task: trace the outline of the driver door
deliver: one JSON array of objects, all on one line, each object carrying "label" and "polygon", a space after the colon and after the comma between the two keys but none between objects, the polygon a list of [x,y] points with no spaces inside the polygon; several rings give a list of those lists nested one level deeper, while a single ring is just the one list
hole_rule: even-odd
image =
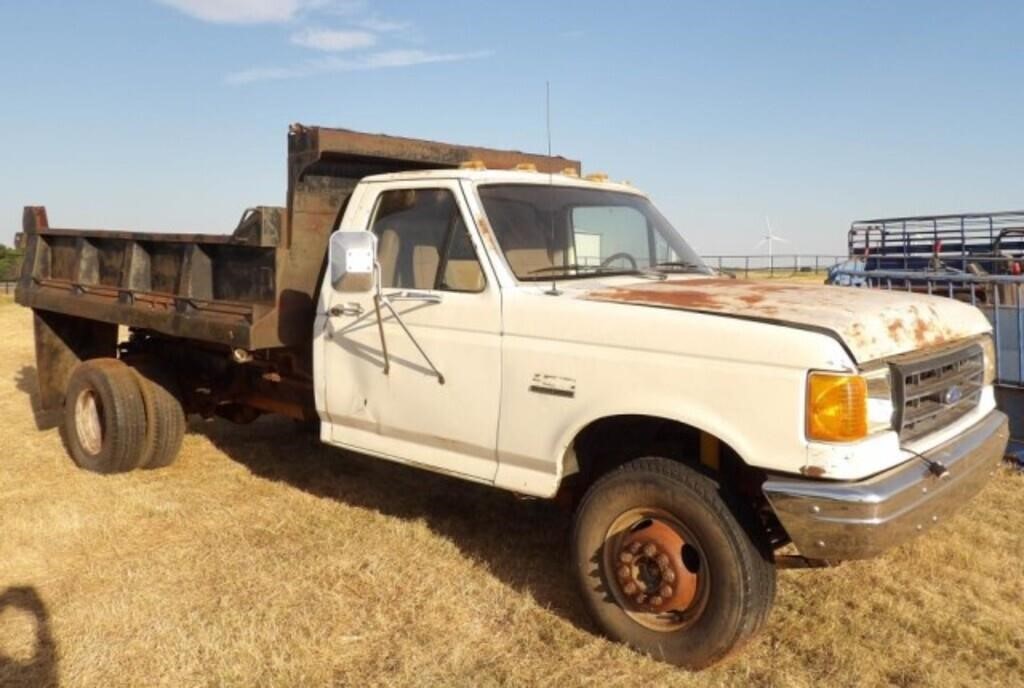
[{"label": "driver door", "polygon": [[501,367],[500,292],[479,245],[473,224],[468,222],[463,192],[456,181],[435,180],[430,182],[369,184],[370,191],[358,212],[377,238],[382,290],[402,320],[384,306],[378,319],[373,293],[330,293],[323,357],[326,376],[325,405],[333,444],[480,480],[492,482],[496,471],[496,449]]}]

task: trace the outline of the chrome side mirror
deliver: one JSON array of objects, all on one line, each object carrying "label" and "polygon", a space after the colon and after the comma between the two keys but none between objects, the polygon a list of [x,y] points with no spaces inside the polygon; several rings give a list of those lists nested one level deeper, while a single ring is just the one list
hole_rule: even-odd
[{"label": "chrome side mirror", "polygon": [[346,293],[364,293],[373,291],[375,287],[374,281],[377,246],[377,238],[373,233],[366,231],[337,231],[330,238],[330,264],[331,284],[336,291]]}]

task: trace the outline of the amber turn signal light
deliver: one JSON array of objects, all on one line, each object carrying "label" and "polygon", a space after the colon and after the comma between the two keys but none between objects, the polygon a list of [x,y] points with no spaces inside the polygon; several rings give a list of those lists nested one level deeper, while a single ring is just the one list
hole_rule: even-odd
[{"label": "amber turn signal light", "polygon": [[807,397],[806,430],[808,439],[833,442],[847,442],[861,439],[868,435],[867,381],[861,376],[830,373],[813,372],[808,376]]}]

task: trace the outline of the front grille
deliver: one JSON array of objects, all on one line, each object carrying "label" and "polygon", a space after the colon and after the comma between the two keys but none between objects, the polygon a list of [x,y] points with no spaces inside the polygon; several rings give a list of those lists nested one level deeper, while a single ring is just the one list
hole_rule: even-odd
[{"label": "front grille", "polygon": [[984,361],[981,347],[975,344],[924,359],[896,361],[892,363],[896,413],[895,426],[902,442],[913,440],[946,426],[975,408],[980,400],[984,377]]}]

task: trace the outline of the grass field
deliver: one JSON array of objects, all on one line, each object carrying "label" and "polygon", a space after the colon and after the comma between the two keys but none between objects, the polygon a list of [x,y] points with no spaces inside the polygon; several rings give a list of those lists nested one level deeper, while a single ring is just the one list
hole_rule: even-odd
[{"label": "grass field", "polygon": [[56,431],[37,432],[30,410],[35,378],[29,313],[6,300],[0,302],[0,595],[0,686],[128,686],[366,686],[1020,686],[1024,678],[1024,478],[1006,469],[967,510],[926,537],[876,560],[826,570],[781,572],[777,605],[764,633],[727,665],[694,675],[657,663],[598,637],[582,610],[564,564],[569,517],[551,505],[323,447],[284,421],[266,419],[246,427],[194,420],[178,463],[166,470],[102,477],[77,470],[66,457]]},{"label": "grass field", "polygon": [[734,271],[734,273],[738,279],[785,281],[807,282],[822,284],[825,280],[827,275],[825,271],[813,272],[797,272],[777,270],[773,273],[766,270],[751,270],[745,274],[742,270]]}]

